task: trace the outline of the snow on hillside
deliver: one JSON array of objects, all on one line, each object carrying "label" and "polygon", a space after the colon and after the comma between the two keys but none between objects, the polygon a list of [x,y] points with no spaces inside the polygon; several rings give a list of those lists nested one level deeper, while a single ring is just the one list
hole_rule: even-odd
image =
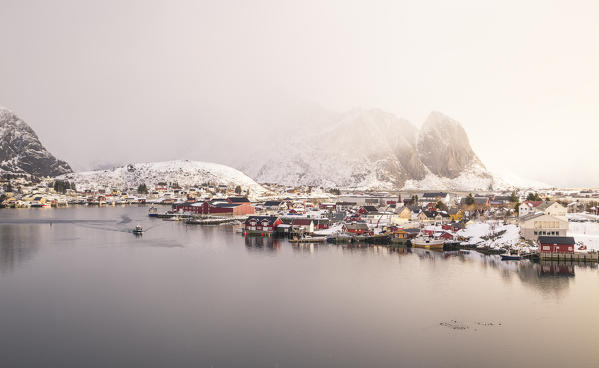
[{"label": "snow on hillside", "polygon": [[405,184],[403,190],[458,190],[475,191],[480,190],[485,191],[492,187],[494,189],[503,189],[503,186],[498,184],[495,178],[486,175],[485,168],[475,165],[464,171],[456,178],[451,179],[446,177],[441,177],[429,172],[423,180],[408,180]]},{"label": "snow on hillside", "polygon": [[149,186],[155,185],[160,182],[177,183],[182,187],[200,185],[205,183],[218,185],[241,186],[243,191],[249,189],[251,195],[259,195],[264,193],[265,189],[240,171],[224,165],[196,161],[179,160],[173,161],[146,163],[137,163],[109,170],[92,171],[67,174],[60,177],[74,182],[79,190],[85,189],[108,188],[127,188],[136,187],[143,183]]}]

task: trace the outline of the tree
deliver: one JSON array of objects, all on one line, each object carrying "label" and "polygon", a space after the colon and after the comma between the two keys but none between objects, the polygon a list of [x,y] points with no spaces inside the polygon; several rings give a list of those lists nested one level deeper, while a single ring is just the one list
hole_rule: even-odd
[{"label": "tree", "polygon": [[436,208],[441,211],[447,211],[448,209],[448,208],[442,201],[438,201],[436,204]]},{"label": "tree", "polygon": [[11,183],[10,180],[6,186],[6,192],[13,192],[13,188]]},{"label": "tree", "polygon": [[242,191],[242,189],[240,185],[237,185],[235,188],[235,193],[238,195],[240,195]]},{"label": "tree", "polygon": [[465,203],[468,205],[473,205],[475,202],[474,198],[471,192],[467,197],[466,196]]},{"label": "tree", "polygon": [[519,210],[520,202],[516,202],[518,203],[515,203],[514,208],[514,212],[515,210],[516,215],[519,215]]},{"label": "tree", "polygon": [[340,195],[341,193],[339,189],[337,188],[333,188],[329,190],[329,192],[335,195]]},{"label": "tree", "polygon": [[528,193],[527,198],[528,201],[541,201],[541,199],[538,193],[534,193],[530,192],[532,193]]},{"label": "tree", "polygon": [[148,193],[148,189],[145,183],[143,183],[138,186],[137,191],[140,194],[146,194]]},{"label": "tree", "polygon": [[510,202],[512,203],[516,203],[520,201],[519,200],[518,196],[517,196],[515,191],[514,190],[511,194],[510,198]]}]

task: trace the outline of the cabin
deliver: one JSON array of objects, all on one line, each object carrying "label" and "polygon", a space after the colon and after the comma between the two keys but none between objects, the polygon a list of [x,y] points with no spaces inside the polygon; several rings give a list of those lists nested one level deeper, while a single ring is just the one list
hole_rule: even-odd
[{"label": "cabin", "polygon": [[343,231],[357,235],[361,235],[372,234],[372,233],[367,224],[363,223],[351,223],[347,224],[344,224],[342,228]]},{"label": "cabin", "polygon": [[275,216],[249,216],[244,223],[244,231],[251,233],[271,233],[275,231],[279,225],[283,224],[282,223],[281,219]]},{"label": "cabin", "polygon": [[561,236],[539,236],[537,241],[539,249],[542,253],[574,253],[575,241],[573,237]]}]

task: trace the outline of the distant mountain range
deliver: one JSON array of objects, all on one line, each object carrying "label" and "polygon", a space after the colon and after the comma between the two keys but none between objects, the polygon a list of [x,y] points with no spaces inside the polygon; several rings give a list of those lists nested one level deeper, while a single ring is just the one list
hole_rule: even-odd
[{"label": "distant mountain range", "polygon": [[[471,148],[467,134],[459,122],[439,112],[431,112],[420,129],[408,121],[378,109],[352,111],[340,114],[316,110],[308,115],[304,124],[282,124],[281,129],[270,129],[266,140],[249,145],[249,152],[238,152],[241,159],[231,164],[239,170],[221,165],[189,161],[171,161],[164,163],[144,163],[65,176],[80,184],[103,183],[120,187],[165,180],[193,184],[204,181],[211,181],[225,184],[232,183],[257,190],[264,190],[257,182],[295,186],[299,185],[343,188],[385,190],[462,190],[466,191],[500,189],[514,187],[540,187],[541,183],[499,177],[492,175]],[[0,108],[0,173],[4,172],[42,176],[57,176],[72,173],[71,167],[64,161],[58,160],[44,148],[36,134],[25,122],[8,109]]]},{"label": "distant mountain range", "polygon": [[11,111],[5,108],[0,107],[0,173],[28,174],[36,176],[55,176],[67,173],[72,172],[71,167],[64,161],[57,159],[44,148],[34,130]]},{"label": "distant mountain range", "polygon": [[297,134],[276,140],[236,166],[258,182],[363,189],[414,189],[481,190],[509,186],[502,180],[494,177],[487,169],[471,148],[467,134],[459,122],[439,112],[431,112],[420,130],[408,121],[378,109],[368,110],[357,110],[333,116],[335,120],[306,132],[299,126]]}]

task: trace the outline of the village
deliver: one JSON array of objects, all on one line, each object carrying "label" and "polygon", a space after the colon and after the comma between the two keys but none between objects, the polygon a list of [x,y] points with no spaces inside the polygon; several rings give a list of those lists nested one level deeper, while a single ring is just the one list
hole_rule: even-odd
[{"label": "village", "polygon": [[158,183],[150,187],[142,184],[135,188],[104,188],[79,190],[70,182],[46,178],[15,177],[0,180],[0,206],[7,208],[57,208],[71,206],[149,206],[149,216],[181,221],[191,225],[235,224],[234,229],[244,236],[286,237],[293,243],[314,243],[318,242],[380,244],[392,246],[410,246],[441,250],[474,249],[487,254],[500,254],[507,259],[538,257],[543,259],[596,261],[599,247],[598,212],[599,190],[560,190],[469,193],[432,191],[380,192],[285,186],[263,184],[269,190],[264,197],[255,197],[239,186],[201,184],[196,186],[181,186],[176,183]]}]

